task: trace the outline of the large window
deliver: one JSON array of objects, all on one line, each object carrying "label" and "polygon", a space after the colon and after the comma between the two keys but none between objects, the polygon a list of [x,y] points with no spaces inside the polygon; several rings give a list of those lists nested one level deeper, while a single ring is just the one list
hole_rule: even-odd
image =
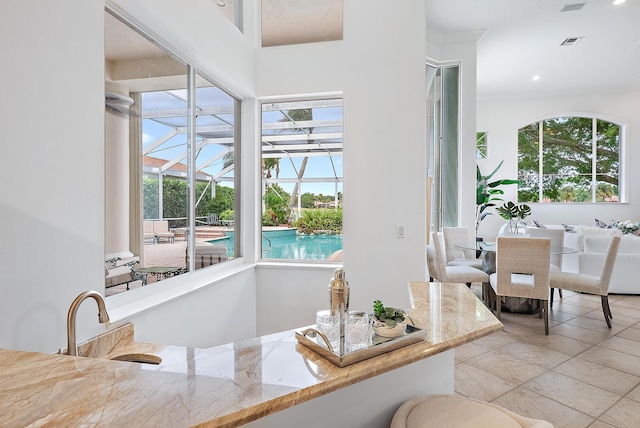
[{"label": "large window", "polygon": [[559,117],[533,123],[520,129],[518,133],[518,178],[523,184],[519,186],[518,197],[519,202],[619,202],[621,130],[619,125],[596,118],[574,117]]},{"label": "large window", "polygon": [[262,103],[262,198],[263,202],[262,217],[262,259],[340,260],[342,245],[342,194],[343,120],[341,99],[322,99],[290,102]]},{"label": "large window", "polygon": [[240,101],[232,96],[160,44],[139,32],[122,18],[107,11],[105,17],[106,114],[105,118],[106,258],[106,295],[146,285],[194,270],[225,262],[242,255],[239,233],[240,203],[239,164],[240,132]]}]

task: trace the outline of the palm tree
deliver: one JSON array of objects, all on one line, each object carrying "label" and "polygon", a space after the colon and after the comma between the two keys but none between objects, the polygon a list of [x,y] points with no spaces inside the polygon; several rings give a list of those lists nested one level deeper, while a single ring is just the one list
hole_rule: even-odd
[{"label": "palm tree", "polygon": [[272,177],[271,172],[274,168],[276,175],[276,179],[279,178],[279,174],[280,170],[279,165],[279,159],[275,158],[263,158],[262,163],[263,177],[268,179]]}]

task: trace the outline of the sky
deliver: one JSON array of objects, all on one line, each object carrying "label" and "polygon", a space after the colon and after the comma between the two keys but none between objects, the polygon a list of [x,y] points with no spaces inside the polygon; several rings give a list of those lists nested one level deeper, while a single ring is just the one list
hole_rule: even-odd
[{"label": "sky", "polygon": [[[184,116],[158,118],[158,120],[143,119],[143,148],[147,149],[149,145],[172,132],[177,127],[186,127],[186,120]],[[332,156],[333,166],[329,157],[309,157],[305,171],[304,178],[330,178],[335,176],[334,167],[338,177],[342,177],[343,155]],[[143,99],[144,112],[177,109],[185,111],[186,107],[181,91],[144,94]],[[208,108],[229,111],[233,111],[233,99],[217,88],[198,88],[198,107],[204,109]],[[179,133],[150,152],[147,156],[171,160],[185,152],[186,134]],[[302,156],[301,157],[281,158],[279,178],[294,178],[303,160]],[[233,124],[233,113],[223,114],[216,113],[220,120],[210,115],[204,114],[198,117],[197,126],[221,126]],[[336,190],[335,182],[322,183],[302,183],[301,193],[333,195]],[[313,120],[342,120],[342,107],[330,107],[328,108],[313,108]],[[197,153],[198,165],[225,151],[225,147],[215,144],[208,144]],[[280,122],[284,116],[280,111],[267,111],[262,114],[264,123]],[[222,157],[202,171],[215,176],[221,169],[223,162]],[[342,132],[342,127],[322,127],[315,132]],[[282,188],[291,194],[294,183],[279,183]],[[220,137],[225,135],[218,131],[211,134]],[[342,182],[339,182],[337,191],[342,193]],[[232,187],[232,183],[219,183]],[[272,135],[283,133],[271,131]],[[275,179],[275,170],[271,176]],[[232,173],[225,175],[231,177]]]}]

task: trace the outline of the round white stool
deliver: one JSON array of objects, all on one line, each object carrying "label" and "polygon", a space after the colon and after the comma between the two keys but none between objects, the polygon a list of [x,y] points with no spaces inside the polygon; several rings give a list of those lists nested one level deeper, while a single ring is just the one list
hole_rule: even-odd
[{"label": "round white stool", "polygon": [[389,428],[454,428],[536,428],[553,428],[553,425],[545,421],[523,417],[497,405],[453,395],[428,395],[409,400],[401,405],[395,413]]}]

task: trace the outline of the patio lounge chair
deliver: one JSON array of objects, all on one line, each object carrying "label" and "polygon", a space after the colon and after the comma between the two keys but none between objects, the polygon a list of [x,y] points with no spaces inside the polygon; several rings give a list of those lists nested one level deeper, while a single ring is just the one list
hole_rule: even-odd
[{"label": "patio lounge chair", "polygon": [[129,283],[138,280],[142,280],[144,285],[146,285],[146,278],[143,278],[136,274],[135,269],[135,265],[139,264],[139,259],[137,257],[122,259],[119,257],[105,260],[105,288],[116,286],[122,284],[126,284],[126,289],[129,290]]},{"label": "patio lounge chair", "polygon": [[[225,244],[198,244],[195,248],[195,269],[199,269],[228,260],[227,250]],[[185,265],[188,269],[189,264],[188,249],[185,249]]]},{"label": "patio lounge chair", "polygon": [[168,220],[158,220],[153,222],[153,232],[157,242],[159,242],[161,238],[166,238],[170,242],[174,242],[175,236],[174,232],[169,230],[168,224]]},{"label": "patio lounge chair", "polygon": [[143,239],[145,242],[150,240],[154,243],[157,243],[157,239],[154,233],[153,226],[153,221],[149,220],[144,220],[143,225]]}]

